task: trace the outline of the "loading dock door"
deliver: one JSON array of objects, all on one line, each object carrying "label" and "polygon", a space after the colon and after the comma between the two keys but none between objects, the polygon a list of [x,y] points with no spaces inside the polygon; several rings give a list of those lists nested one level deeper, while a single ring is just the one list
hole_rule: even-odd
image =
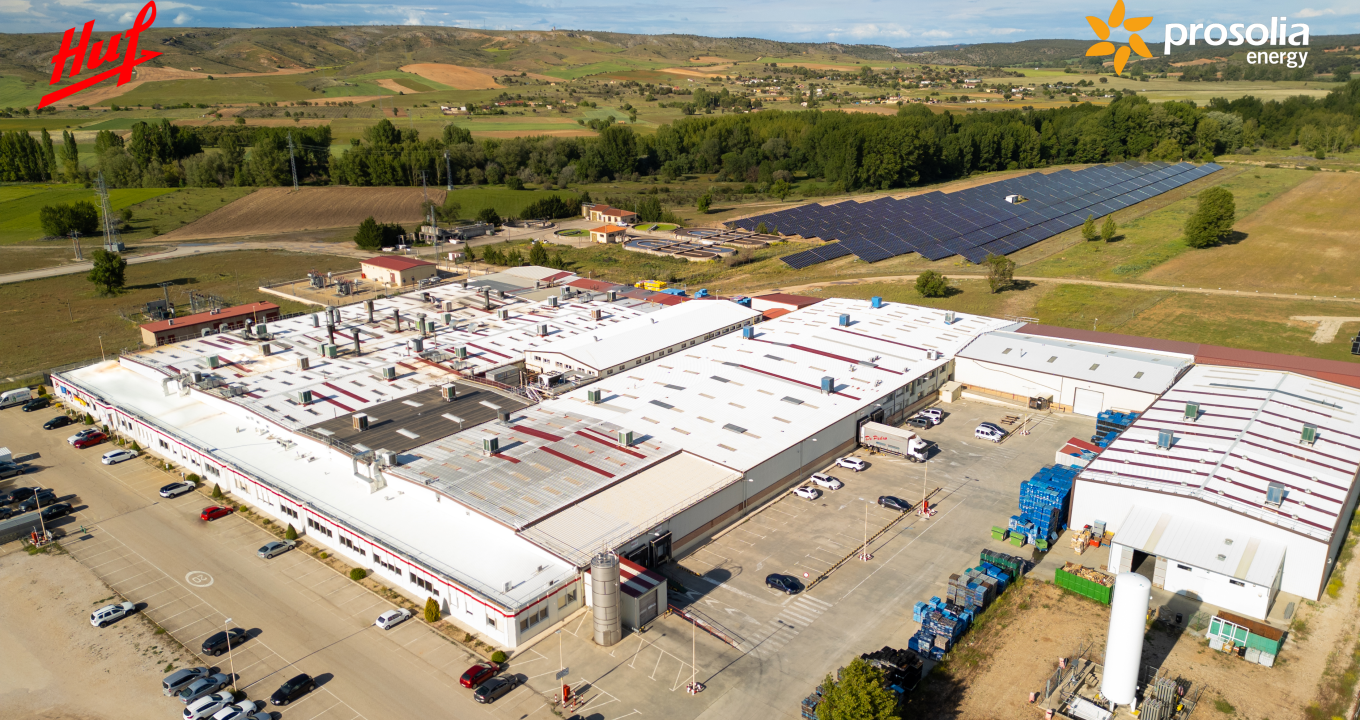
[{"label": "loading dock door", "polygon": [[1095,417],[1101,412],[1103,404],[1103,393],[1077,388],[1075,392],[1073,411],[1074,414],[1090,416]]},{"label": "loading dock door", "polygon": [[640,602],[639,623],[640,626],[645,625],[655,619],[658,614],[658,609],[657,590],[653,589],[641,598]]}]

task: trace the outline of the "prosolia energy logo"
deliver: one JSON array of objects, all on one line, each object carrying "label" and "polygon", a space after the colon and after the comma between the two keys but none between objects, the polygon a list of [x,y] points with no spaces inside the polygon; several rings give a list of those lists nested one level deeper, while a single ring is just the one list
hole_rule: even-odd
[{"label": "prosolia energy logo", "polygon": [[[1310,27],[1306,24],[1287,24],[1287,17],[1272,17],[1269,23],[1244,23],[1168,24],[1164,26],[1164,55],[1170,55],[1172,46],[1194,46],[1201,43],[1213,46],[1281,46],[1308,47]],[[1087,50],[1086,56],[1114,56],[1113,65],[1117,74],[1121,74],[1133,52],[1149,60],[1153,55],[1138,33],[1150,26],[1153,16],[1126,18],[1126,9],[1123,0],[1117,0],[1108,20],[1093,16],[1085,17],[1099,40]],[[1290,68],[1302,68],[1308,57],[1308,51],[1248,51],[1247,64],[1283,64]],[[1120,28],[1130,32],[1126,45],[1117,47],[1110,39],[1113,30]]]}]

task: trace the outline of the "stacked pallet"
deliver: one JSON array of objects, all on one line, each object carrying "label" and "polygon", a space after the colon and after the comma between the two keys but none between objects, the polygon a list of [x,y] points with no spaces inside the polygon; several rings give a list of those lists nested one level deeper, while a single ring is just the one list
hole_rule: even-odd
[{"label": "stacked pallet", "polygon": [[1021,483],[1019,503],[1021,514],[1011,517],[1008,528],[1013,535],[1022,535],[1031,543],[1052,542],[1065,525],[1073,483],[1080,468],[1056,465],[1042,468],[1029,479]]},{"label": "stacked pallet", "polygon": [[883,671],[883,684],[901,698],[914,690],[922,677],[923,662],[918,654],[910,650],[896,649],[886,646],[878,651],[861,655],[861,658]]},{"label": "stacked pallet", "polygon": [[1138,418],[1139,413],[1123,413],[1112,411],[1102,411],[1097,417],[1097,431],[1090,441],[1101,448],[1105,448]]}]

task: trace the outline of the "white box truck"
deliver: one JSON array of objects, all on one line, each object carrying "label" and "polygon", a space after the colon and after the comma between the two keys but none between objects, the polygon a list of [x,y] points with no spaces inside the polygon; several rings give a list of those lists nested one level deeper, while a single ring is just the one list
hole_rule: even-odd
[{"label": "white box truck", "polygon": [[912,430],[867,421],[861,428],[859,441],[862,446],[871,448],[906,458],[914,462],[926,462],[928,443]]},{"label": "white box truck", "polygon": [[26,403],[32,399],[33,395],[31,390],[26,387],[7,391],[0,395],[0,409],[6,408]]}]

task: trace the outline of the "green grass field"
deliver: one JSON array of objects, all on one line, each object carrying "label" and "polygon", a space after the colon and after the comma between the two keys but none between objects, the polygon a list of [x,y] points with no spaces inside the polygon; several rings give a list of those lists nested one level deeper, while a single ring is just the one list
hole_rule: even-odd
[{"label": "green grass field", "polygon": [[569,80],[595,75],[636,70],[654,70],[676,66],[675,62],[660,62],[636,59],[628,57],[618,57],[612,60],[591,63],[583,65],[557,68],[541,71],[542,74]]},{"label": "green grass field", "polygon": [[[38,185],[0,188],[0,245],[16,244],[41,238],[43,234],[38,217],[41,207],[52,204],[87,200],[98,206],[98,197],[94,190],[74,185]],[[176,189],[157,188],[153,189],[115,189],[109,191],[110,203],[114,212],[159,196],[177,192]],[[14,198],[10,198],[10,191],[17,191]]]},{"label": "green grass field", "polygon": [[188,224],[229,203],[252,193],[257,188],[245,187],[229,187],[225,188],[183,188],[173,193],[154,197],[132,207],[133,217],[130,227],[120,235],[126,243],[149,240]]},{"label": "green grass field", "polygon": [[346,257],[271,251],[243,251],[218,253],[132,265],[126,271],[127,290],[116,297],[99,297],[83,275],[78,274],[0,285],[0,301],[16,310],[5,316],[13,332],[0,359],[0,376],[9,376],[100,356],[100,335],[106,352],[115,356],[122,348],[133,349],[141,345],[136,324],[120,317],[119,310],[133,311],[145,302],[163,297],[159,282],[175,283],[169,290],[172,302],[187,306],[187,290],[219,295],[236,304],[266,299],[282,306],[285,313],[303,310],[303,305],[258,293],[260,284],[305,276],[311,269],[322,272],[353,269],[355,260]]},{"label": "green grass field", "polygon": [[460,216],[466,218],[472,218],[481,210],[488,207],[494,208],[502,217],[518,217],[528,205],[549,195],[554,195],[575,199],[578,195],[571,191],[512,190],[502,187],[475,187],[455,190],[448,194],[461,207]]}]

